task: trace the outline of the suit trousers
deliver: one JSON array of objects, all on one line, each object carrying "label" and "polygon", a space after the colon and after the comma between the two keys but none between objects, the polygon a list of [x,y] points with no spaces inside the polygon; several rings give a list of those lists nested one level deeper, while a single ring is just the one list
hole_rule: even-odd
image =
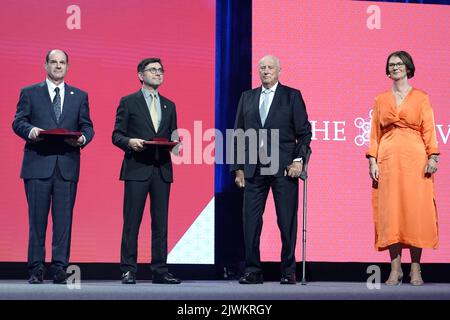
[{"label": "suit trousers", "polygon": [[263,215],[269,190],[272,189],[276,210],[277,222],[281,235],[282,246],[281,255],[281,272],[284,276],[295,272],[296,268],[295,250],[297,235],[297,216],[299,195],[298,194],[298,180],[287,176],[278,177],[267,175],[260,175],[259,167],[254,177],[245,179],[243,220],[244,230],[245,254],[246,259],[245,272],[262,272],[260,256],[260,239],[263,222]]},{"label": "suit trousers", "polygon": [[73,211],[77,189],[77,182],[64,180],[61,175],[58,163],[56,163],[54,172],[51,177],[44,179],[25,179],[24,182],[26,195],[28,204],[29,223],[28,264],[28,268],[31,273],[40,268],[44,268],[45,258],[45,242],[49,211],[51,206],[52,222],[53,226],[52,235],[52,252],[51,269],[54,273],[60,270],[65,270],[68,266],[69,262]]},{"label": "suit trousers", "polygon": [[163,180],[161,176],[161,172],[159,167],[152,167],[152,173],[149,179],[142,181],[126,180],[125,185],[124,198],[123,227],[121,249],[121,270],[124,272],[130,271],[137,272],[138,235],[148,194],[150,197],[151,231],[152,236],[151,255],[152,253],[151,269],[154,274],[162,275],[168,272],[167,263],[167,247],[168,217],[169,197],[171,184]]}]

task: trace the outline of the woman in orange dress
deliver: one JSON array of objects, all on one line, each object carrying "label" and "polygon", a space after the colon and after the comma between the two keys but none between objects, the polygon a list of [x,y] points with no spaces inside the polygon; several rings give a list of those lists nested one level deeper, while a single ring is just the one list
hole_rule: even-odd
[{"label": "woman in orange dress", "polygon": [[403,276],[401,265],[402,248],[409,248],[411,257],[410,284],[415,285],[423,285],[420,267],[422,248],[438,248],[438,233],[437,212],[434,198],[433,175],[437,170],[438,152],[433,112],[428,96],[424,91],[414,88],[408,83],[408,79],[414,76],[415,68],[411,57],[406,51],[398,51],[389,55],[386,64],[386,74],[393,82],[393,86],[387,91],[380,94],[376,97],[372,115],[372,123],[369,149],[367,155],[369,162],[369,173],[373,181],[372,203],[374,211],[375,233],[375,246],[378,251],[389,249],[391,264],[391,271],[386,285],[397,285],[402,282]]}]

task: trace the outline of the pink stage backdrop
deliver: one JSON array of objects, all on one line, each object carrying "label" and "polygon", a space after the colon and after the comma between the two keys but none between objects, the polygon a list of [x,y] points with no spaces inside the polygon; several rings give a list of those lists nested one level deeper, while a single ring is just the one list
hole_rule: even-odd
[{"label": "pink stage backdrop", "polygon": [[[388,252],[377,253],[374,249],[374,228],[370,197],[371,182],[368,173],[368,163],[364,156],[367,146],[367,136],[370,123],[370,112],[376,95],[390,88],[392,82],[385,76],[385,62],[389,53],[399,50],[406,50],[412,54],[416,67],[416,76],[411,80],[412,86],[425,90],[429,95],[434,109],[441,159],[435,181],[435,190],[439,221],[440,246],[438,250],[425,250],[423,256],[425,262],[450,262],[450,215],[449,178],[450,174],[449,149],[450,132],[449,111],[450,65],[449,60],[450,6],[347,1],[301,1],[285,0],[273,1],[253,0],[253,86],[259,85],[257,66],[259,59],[266,54],[274,54],[280,57],[282,68],[280,81],[284,84],[299,88],[303,94],[314,130],[308,187],[307,260],[312,261],[388,261]],[[264,219],[263,235],[261,240],[263,261],[280,261],[280,243],[271,194]],[[300,203],[297,259],[301,260],[301,218],[302,208]]]},{"label": "pink stage backdrop", "polygon": [[[24,142],[13,133],[11,126],[21,87],[45,80],[44,60],[48,49],[61,48],[70,54],[70,68],[65,82],[83,89],[89,93],[91,115],[96,135],[92,143],[82,151],[80,180],[74,216],[71,261],[84,262],[118,262],[120,258],[120,246],[122,222],[123,183],[118,180],[123,152],[111,144],[111,138],[117,106],[121,97],[140,89],[136,71],[137,64],[145,57],[161,57],[166,71],[165,82],[159,91],[177,104],[179,127],[193,132],[194,121],[202,121],[203,128],[214,128],[215,1],[206,0],[184,1],[171,0],[161,1],[128,0],[122,1],[79,0],[75,2],[62,0],[20,1],[7,0],[2,2],[0,13],[0,68],[2,72],[0,80],[0,105],[1,111],[0,124],[1,176],[0,199],[0,261],[26,261],[28,230],[27,207],[23,184],[19,178]],[[169,252],[173,250],[214,196],[214,169],[212,165],[200,164],[174,165],[174,183],[172,187],[169,217]],[[150,213],[147,205],[141,228],[139,246],[139,262],[150,262]],[[212,263],[214,243],[204,241],[204,247],[193,248],[198,252],[207,252],[203,260],[190,259],[189,252],[178,252],[184,259],[173,259],[179,263]],[[51,252],[50,232],[47,236],[47,261]],[[214,230],[212,219],[206,229]]]}]

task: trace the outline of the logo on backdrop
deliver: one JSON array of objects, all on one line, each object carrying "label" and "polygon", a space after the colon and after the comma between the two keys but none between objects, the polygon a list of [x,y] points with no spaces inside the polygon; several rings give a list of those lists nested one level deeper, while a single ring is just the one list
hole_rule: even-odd
[{"label": "logo on backdrop", "polygon": [[358,128],[358,134],[354,139],[355,144],[360,147],[365,145],[366,147],[369,143],[370,139],[370,132],[372,116],[372,111],[374,110],[370,110],[369,115],[369,117],[365,119],[361,117],[356,118],[354,121],[356,128]]}]

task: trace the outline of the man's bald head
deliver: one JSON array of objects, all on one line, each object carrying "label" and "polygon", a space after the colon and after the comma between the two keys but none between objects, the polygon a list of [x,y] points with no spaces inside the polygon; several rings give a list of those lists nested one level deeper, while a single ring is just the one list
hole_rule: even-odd
[{"label": "man's bald head", "polygon": [[54,53],[59,52],[64,54],[66,58],[66,63],[70,62],[69,61],[69,58],[67,53],[63,50],[57,49],[53,49],[49,51],[48,52],[46,56],[46,63],[48,63],[51,55]]},{"label": "man's bald head", "polygon": [[262,85],[267,89],[273,87],[278,81],[279,76],[281,68],[279,59],[275,56],[271,55],[266,55],[260,60],[259,65],[259,73]]}]

